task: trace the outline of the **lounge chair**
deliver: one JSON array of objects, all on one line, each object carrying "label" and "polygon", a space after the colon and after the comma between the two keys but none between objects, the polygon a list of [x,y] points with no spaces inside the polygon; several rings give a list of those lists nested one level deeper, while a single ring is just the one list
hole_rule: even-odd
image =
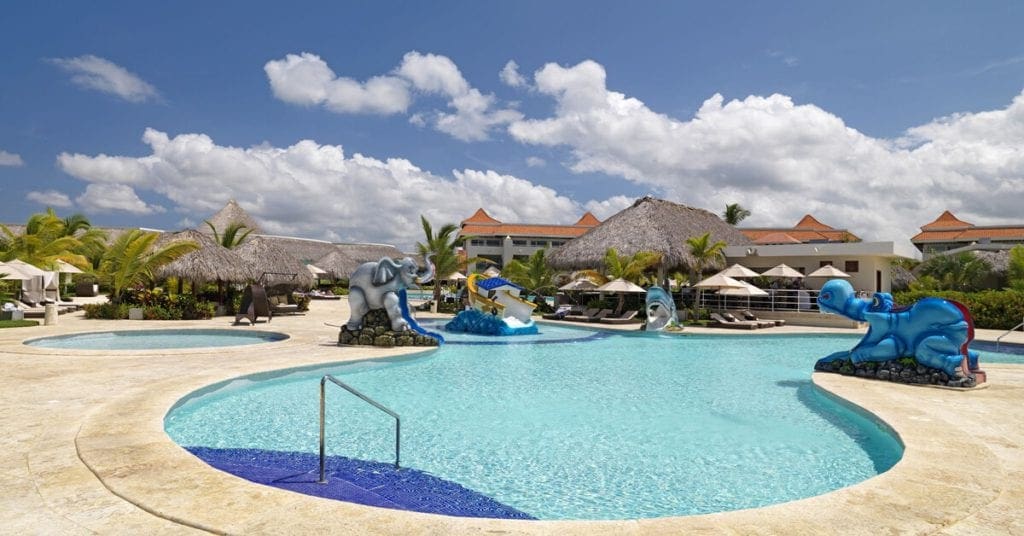
[{"label": "lounge chair", "polygon": [[249,320],[250,324],[255,324],[258,317],[263,316],[267,317],[267,322],[271,321],[273,315],[264,287],[257,285],[249,285],[245,289],[239,311],[235,319],[235,324],[239,324],[241,319],[245,318]]},{"label": "lounge chair", "polygon": [[744,321],[729,321],[717,313],[711,313],[710,316],[714,322],[709,326],[714,327],[719,327],[733,329],[746,329],[751,330],[756,329],[759,327],[757,323]]},{"label": "lounge chair", "polygon": [[588,318],[587,317],[587,322],[598,322],[614,312],[610,309],[602,309],[594,315]]},{"label": "lounge chair", "polygon": [[[754,313],[749,310],[745,310],[741,312],[743,318],[749,321],[762,321]],[[765,319],[765,321],[772,320],[776,326],[781,326],[785,325],[786,320],[782,319]]]},{"label": "lounge chair", "polygon": [[543,319],[552,320],[563,320],[568,315],[581,315],[583,312],[582,308],[576,306],[562,305],[561,304],[555,312],[541,315]]},{"label": "lounge chair", "polygon": [[299,306],[296,304],[289,304],[287,296],[272,296],[269,298],[270,310],[275,314],[294,314],[299,312]]},{"label": "lounge chair", "polygon": [[610,316],[599,319],[601,323],[610,324],[622,324],[635,323],[638,311],[634,310],[624,312],[618,316]]},{"label": "lounge chair", "polygon": [[775,327],[776,323],[772,320],[752,320],[748,319],[744,320],[741,320],[734,315],[728,312],[724,312],[720,315],[726,320],[730,322],[751,322],[756,323],[759,329],[766,328]]},{"label": "lounge chair", "polygon": [[597,314],[599,311],[599,309],[593,308],[587,308],[580,314],[568,314],[563,318],[566,320],[582,322],[586,322],[590,318]]}]

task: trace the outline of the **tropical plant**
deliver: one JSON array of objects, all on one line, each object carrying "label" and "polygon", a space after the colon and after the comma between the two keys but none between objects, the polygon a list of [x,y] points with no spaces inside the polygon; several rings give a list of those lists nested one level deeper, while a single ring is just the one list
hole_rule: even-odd
[{"label": "tropical plant", "polygon": [[214,235],[215,241],[227,249],[232,249],[242,244],[245,240],[254,230],[241,222],[230,222],[221,235],[215,227],[209,220],[203,220],[210,228]]},{"label": "tropical plant", "polygon": [[[459,227],[451,223],[443,225],[435,234],[431,224],[425,217],[421,215],[421,223],[425,238],[425,242],[417,242],[416,246],[419,254],[434,265],[435,278],[444,278],[460,269],[460,260],[456,252],[455,248],[461,244],[465,238],[457,236]],[[440,303],[442,286],[435,282],[433,290],[433,304]]]},{"label": "tropical plant", "polygon": [[691,269],[691,276],[690,281],[692,285],[698,282],[705,268],[712,263],[719,260],[724,260],[724,248],[728,245],[723,241],[711,242],[710,232],[698,237],[691,237],[686,240],[690,253],[694,260]]},{"label": "tropical plant", "polygon": [[100,263],[100,270],[110,281],[111,290],[110,301],[116,305],[121,302],[124,291],[135,286],[152,282],[157,269],[198,248],[198,244],[190,241],[175,242],[156,250],[152,249],[160,234],[154,232],[148,232],[137,229],[122,233],[108,248]]},{"label": "tropical plant", "polygon": [[1009,252],[1009,261],[1007,274],[1010,286],[1015,289],[1020,291],[1024,291],[1024,245],[1015,245]]},{"label": "tropical plant", "polygon": [[751,215],[751,211],[744,208],[736,203],[731,204],[727,204],[722,215],[724,221],[731,225],[736,225]]},{"label": "tropical plant", "polygon": [[[629,256],[619,254],[615,248],[609,248],[606,252],[604,259],[604,275],[607,280],[623,279],[639,285],[643,285],[648,282],[645,272],[656,265],[661,261],[661,254],[650,251],[641,251]],[[625,293],[619,293],[616,312],[621,314],[625,301]]]},{"label": "tropical plant", "polygon": [[[86,256],[82,254],[84,243],[75,235],[79,230],[88,229],[88,222],[82,215],[75,215],[74,219],[62,219],[50,208],[46,212],[34,214],[30,216],[22,233],[16,234],[7,226],[0,225],[0,232],[3,236],[0,260],[9,260],[18,259],[37,266],[51,266],[59,259],[83,268],[89,264]],[[97,230],[89,239],[89,246],[94,245],[94,237],[103,237]]]},{"label": "tropical plant", "polygon": [[545,257],[547,249],[538,249],[526,261],[512,260],[502,269],[502,275],[514,283],[518,284],[537,296],[536,303],[543,303],[543,297],[548,295],[557,288],[554,282],[554,272],[547,266]]},{"label": "tropical plant", "polygon": [[982,288],[986,279],[992,275],[992,267],[987,261],[968,252],[963,252],[958,254],[942,255],[937,255],[922,264],[919,268],[920,275],[934,277],[938,282],[938,290],[976,291]]}]

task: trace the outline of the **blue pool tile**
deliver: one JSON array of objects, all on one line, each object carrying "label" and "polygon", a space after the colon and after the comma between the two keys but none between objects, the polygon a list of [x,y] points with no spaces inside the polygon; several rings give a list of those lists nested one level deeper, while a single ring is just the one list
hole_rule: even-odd
[{"label": "blue pool tile", "polygon": [[515,519],[535,519],[529,515],[456,483],[410,468],[395,469],[391,464],[358,460],[337,456],[329,456],[325,462],[328,484],[318,484],[319,456],[309,453],[272,451],[256,449],[223,449],[203,447],[187,447],[189,451],[212,466],[250,481],[296,492],[366,505],[464,517],[477,517]]}]

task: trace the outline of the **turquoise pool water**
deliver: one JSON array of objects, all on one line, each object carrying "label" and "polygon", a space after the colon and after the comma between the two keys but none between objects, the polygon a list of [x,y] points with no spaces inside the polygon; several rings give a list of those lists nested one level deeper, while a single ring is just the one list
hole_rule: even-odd
[{"label": "turquoise pool water", "polygon": [[180,349],[247,345],[284,340],[289,337],[281,333],[249,330],[207,329],[161,329],[155,330],[112,331],[83,333],[42,338],[25,341],[26,345],[46,348],[69,349],[110,350]]},{"label": "turquoise pool water", "polygon": [[[546,344],[449,344],[437,351],[406,358],[364,362],[241,379],[194,394],[166,415],[165,430],[181,446],[316,452],[318,443],[318,389],[320,376],[329,372],[402,415],[402,464],[451,480],[540,519],[623,519],[695,514],[761,506],[816,495],[865,480],[890,468],[902,456],[902,447],[883,425],[818,390],[809,382],[814,360],[854,344],[858,337],[814,336],[668,336],[611,334],[598,338]],[[393,422],[379,411],[337,388],[328,393],[328,454],[390,462],[394,453]]]}]

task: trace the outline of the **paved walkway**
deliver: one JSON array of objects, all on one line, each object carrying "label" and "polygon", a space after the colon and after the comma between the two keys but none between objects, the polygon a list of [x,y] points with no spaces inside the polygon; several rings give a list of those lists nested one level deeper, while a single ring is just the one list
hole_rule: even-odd
[{"label": "paved walkway", "polygon": [[[56,351],[23,346],[24,338],[83,331],[169,327],[229,327],[230,318],[197,322],[85,321],[81,313],[60,316],[59,325],[0,330],[0,452],[0,534],[183,534],[187,533],[272,534],[334,533],[339,534],[650,534],[683,533],[766,534],[1024,534],[1024,365],[987,365],[990,387],[966,392],[886,384],[830,375],[815,375],[816,384],[876,413],[896,430],[907,447],[904,458],[891,471],[860,484],[820,496],[766,508],[700,516],[617,522],[539,522],[454,518],[367,507],[303,496],[254,484],[210,468],[172,442],[163,431],[163,416],[177,400],[197,388],[244,374],[393,354],[397,351],[336,347],[333,326],[347,319],[347,303],[315,301],[309,315],[279,317],[255,328],[287,332],[292,338],[281,343],[202,351]],[[776,333],[804,331],[790,326],[770,330]],[[1013,340],[1024,343],[1024,334],[1013,334]]]}]

